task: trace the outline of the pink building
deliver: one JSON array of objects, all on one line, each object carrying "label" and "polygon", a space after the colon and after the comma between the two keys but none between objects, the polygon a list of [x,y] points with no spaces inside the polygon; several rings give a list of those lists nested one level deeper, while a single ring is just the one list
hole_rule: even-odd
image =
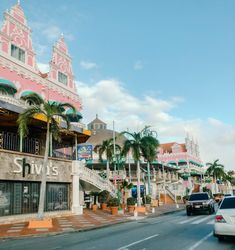
[{"label": "pink building", "polygon": [[160,145],[158,157],[158,161],[167,164],[174,165],[180,167],[180,171],[181,175],[185,180],[184,185],[192,190],[199,191],[199,187],[201,184],[201,179],[205,171],[204,165],[200,157],[199,146],[195,141],[187,136],[185,139],[185,143],[180,143],[174,142],[162,144]]},{"label": "pink building", "polygon": [[48,100],[55,100],[61,102],[68,102],[74,105],[79,113],[82,107],[80,98],[77,93],[73,75],[71,58],[62,35],[53,47],[51,60],[49,64],[49,73],[43,74],[38,69],[31,37],[31,30],[28,26],[24,13],[19,3],[11,7],[10,11],[6,11],[4,15],[4,19],[0,34],[0,93],[5,94],[14,94],[15,98],[18,99],[28,93],[32,92],[36,92],[42,97]]}]

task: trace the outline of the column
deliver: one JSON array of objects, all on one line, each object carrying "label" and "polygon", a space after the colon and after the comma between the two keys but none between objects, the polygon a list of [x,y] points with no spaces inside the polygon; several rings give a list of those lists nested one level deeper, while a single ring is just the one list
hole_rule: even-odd
[{"label": "column", "polygon": [[83,208],[80,204],[80,196],[79,187],[80,189],[79,180],[79,167],[84,163],[80,161],[72,161],[72,213],[76,214],[74,215],[79,215],[83,214]]}]

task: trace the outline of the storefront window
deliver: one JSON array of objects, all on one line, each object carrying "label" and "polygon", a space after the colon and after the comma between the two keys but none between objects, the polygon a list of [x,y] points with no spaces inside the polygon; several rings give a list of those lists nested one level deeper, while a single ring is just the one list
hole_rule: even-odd
[{"label": "storefront window", "polygon": [[69,209],[68,198],[68,184],[48,184],[47,187],[47,191],[46,210],[48,211],[61,210],[65,210]]},{"label": "storefront window", "polygon": [[[40,183],[36,182],[12,182],[0,181],[0,216],[19,214],[34,213],[38,211],[39,198],[40,190]],[[57,184],[47,183],[47,187],[45,209],[46,211],[65,210],[69,209],[69,184]]]}]

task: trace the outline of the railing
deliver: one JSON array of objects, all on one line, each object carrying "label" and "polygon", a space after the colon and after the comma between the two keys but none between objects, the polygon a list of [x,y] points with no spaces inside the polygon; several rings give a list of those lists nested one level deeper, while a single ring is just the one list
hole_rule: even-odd
[{"label": "railing", "polygon": [[176,183],[167,184],[166,189],[170,192],[175,196],[181,196],[181,197],[185,195],[186,189],[182,184],[183,183],[178,182]]},{"label": "railing", "polygon": [[117,190],[113,184],[108,180],[104,179],[97,173],[95,171],[88,168],[84,166],[80,166],[79,169],[79,175],[81,179],[93,185],[99,189],[101,190],[105,190],[109,191],[112,196],[115,197],[117,196]]},{"label": "railing", "polygon": [[[0,132],[0,149],[4,149],[7,150],[20,152],[20,138],[19,134],[11,132],[1,131]],[[41,139],[30,137],[24,137],[22,141],[22,152],[37,155],[43,155],[43,151],[42,146],[45,142],[44,143]],[[54,142],[53,143],[52,152],[52,156],[58,158],[62,158],[71,160],[76,157],[73,154],[73,149],[72,145],[66,144],[61,144]]]},{"label": "railing", "polygon": [[[0,149],[2,149],[14,151],[20,151],[20,137],[18,134],[10,132],[0,131]],[[23,139],[22,146],[22,152],[27,153],[38,155],[40,154],[41,147],[41,143],[39,139],[27,137]]]}]

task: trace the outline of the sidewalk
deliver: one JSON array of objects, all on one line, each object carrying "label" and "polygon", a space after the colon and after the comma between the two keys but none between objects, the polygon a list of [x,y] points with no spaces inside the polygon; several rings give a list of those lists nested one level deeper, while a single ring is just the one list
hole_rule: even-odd
[{"label": "sidewalk", "polygon": [[[107,226],[130,221],[134,215],[127,213],[123,215],[119,215],[115,216],[111,215],[109,211],[98,210],[94,212],[90,210],[84,209],[84,215],[69,216],[65,216],[53,218],[53,228],[49,228],[28,229],[28,222],[18,222],[14,224],[10,224],[0,225],[0,238],[6,238],[28,236],[35,236],[64,233],[82,231],[95,229]],[[177,209],[175,205],[162,205],[164,206],[157,207],[154,214],[150,213],[147,215],[141,215],[142,219],[148,216],[159,216],[163,214],[177,211],[183,209],[182,205]]]}]

